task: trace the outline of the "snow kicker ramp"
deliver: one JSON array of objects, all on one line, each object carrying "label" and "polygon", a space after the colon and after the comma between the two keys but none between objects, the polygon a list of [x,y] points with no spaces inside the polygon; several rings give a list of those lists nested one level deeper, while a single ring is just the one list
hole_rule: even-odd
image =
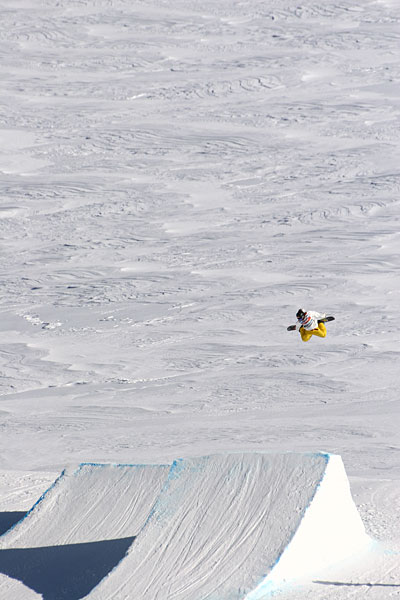
[{"label": "snow kicker ramp", "polygon": [[0,600],[28,600],[39,598],[46,600],[78,600],[90,592],[118,563],[143,527],[169,473],[170,466],[134,465],[103,465],[81,464],[79,469],[65,470],[22,520],[0,538],[0,578]]},{"label": "snow kicker ramp", "polygon": [[[242,453],[176,460],[171,466],[112,466],[82,465],[76,472],[63,474],[21,522],[1,538],[6,552],[37,549],[42,544],[50,557],[52,548],[62,552],[64,545],[78,549],[87,544],[111,544],[103,553],[114,554],[113,561],[90,580],[68,588],[68,596],[58,595],[53,588],[47,598],[67,597],[71,600],[85,597],[91,600],[229,600],[259,600],[278,587],[304,576],[317,574],[320,569],[357,553],[369,543],[351,495],[343,464],[339,456],[324,454],[294,454]],[[46,597],[42,582],[32,582],[2,567],[0,551],[0,570]],[[126,546],[115,550],[119,540],[126,540]],[[92,568],[85,565],[85,574]]]}]

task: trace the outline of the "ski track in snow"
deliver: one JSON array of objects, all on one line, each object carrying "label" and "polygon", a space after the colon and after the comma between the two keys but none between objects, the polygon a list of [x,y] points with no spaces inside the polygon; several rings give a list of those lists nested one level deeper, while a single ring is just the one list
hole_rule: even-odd
[{"label": "ski track in snow", "polygon": [[[399,211],[400,9],[394,0],[289,3],[281,0],[210,1],[129,0],[3,0],[0,9],[0,72],[2,83],[0,110],[0,237],[1,241],[0,346],[0,500],[3,511],[26,510],[62,467],[84,461],[149,462],[227,450],[268,450],[329,451],[342,455],[358,507],[369,532],[380,539],[400,540],[399,406],[398,401]],[[326,339],[302,344],[297,333],[285,332],[299,306],[335,314]],[[314,584],[311,597],[358,598],[367,590],[356,582],[353,587]],[[400,571],[390,575],[398,588],[368,587],[369,599],[399,595]]]}]

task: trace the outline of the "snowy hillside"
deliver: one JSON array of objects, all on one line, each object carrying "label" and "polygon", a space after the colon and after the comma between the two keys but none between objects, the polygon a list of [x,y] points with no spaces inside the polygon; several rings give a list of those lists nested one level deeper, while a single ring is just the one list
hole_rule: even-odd
[{"label": "snowy hillside", "polygon": [[[323,1],[255,0],[4,0],[0,1],[0,235],[1,243],[0,334],[0,533],[26,512],[62,471],[82,463],[170,464],[176,458],[233,452],[329,452],[342,456],[354,499],[368,534],[385,544],[367,565],[341,569],[303,589],[304,597],[316,600],[358,598],[385,599],[400,596],[400,472],[398,336],[400,220],[399,203],[400,181],[400,4],[394,0]],[[325,338],[303,343],[297,332],[286,332],[300,306],[336,316]],[[3,574],[0,554],[0,596],[23,585]],[[24,585],[21,598],[38,598]]]}]

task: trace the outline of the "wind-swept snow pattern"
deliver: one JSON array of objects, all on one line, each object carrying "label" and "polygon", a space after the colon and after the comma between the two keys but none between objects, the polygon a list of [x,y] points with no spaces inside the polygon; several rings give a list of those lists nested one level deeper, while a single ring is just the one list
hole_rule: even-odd
[{"label": "wind-swept snow pattern", "polygon": [[[369,534],[380,540],[400,540],[399,382],[400,210],[400,0],[10,0],[0,0],[0,261],[0,524],[5,530],[27,510],[65,466],[83,463],[171,463],[177,457],[248,451],[332,452],[344,458],[356,503]],[[70,470],[51,492],[7,538],[16,545],[7,550],[10,562],[18,553],[28,565],[28,524],[35,553],[52,572],[87,548],[88,556],[114,556],[97,571],[97,579],[110,572],[142,535],[114,523],[109,532],[93,512],[81,540],[76,529],[41,537],[38,514],[71,476]],[[386,600],[400,589],[400,560],[392,572],[387,553],[381,567],[323,579],[332,584],[311,584],[311,600],[363,600],[368,583],[368,600]],[[336,315],[325,339],[303,344],[299,335],[285,331],[300,306]],[[6,600],[20,597],[7,579]],[[334,582],[358,585],[351,590]]]}]

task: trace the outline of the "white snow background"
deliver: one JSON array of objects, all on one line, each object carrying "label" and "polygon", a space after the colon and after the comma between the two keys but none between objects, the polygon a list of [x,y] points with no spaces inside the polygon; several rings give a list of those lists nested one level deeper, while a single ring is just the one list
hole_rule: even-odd
[{"label": "white snow background", "polygon": [[[178,457],[233,451],[323,451],[341,454],[355,501],[369,535],[385,543],[372,559],[351,568],[346,565],[295,592],[295,598],[373,600],[400,597],[399,313],[400,309],[400,3],[394,0],[326,1],[246,0],[0,0],[0,237],[1,243],[0,318],[0,516],[27,511],[64,467],[82,462],[167,463]],[[286,332],[300,306],[335,315],[326,338],[303,343],[297,332]],[[21,585],[21,598],[39,597]]]}]

